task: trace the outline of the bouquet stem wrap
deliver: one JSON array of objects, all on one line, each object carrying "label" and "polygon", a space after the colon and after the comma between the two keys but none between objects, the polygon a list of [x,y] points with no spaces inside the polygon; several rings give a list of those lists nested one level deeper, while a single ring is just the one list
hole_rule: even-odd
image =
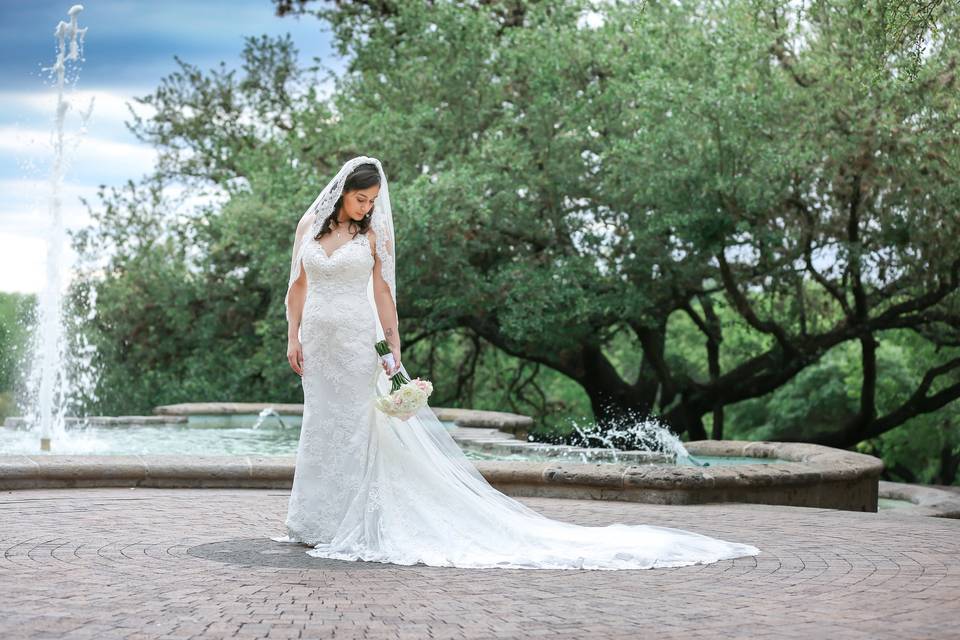
[{"label": "bouquet stem wrap", "polygon": [[[428,380],[415,379],[411,381],[400,371],[390,376],[392,386],[391,392],[387,395],[378,397],[376,403],[377,408],[385,414],[405,420],[409,418],[427,404],[427,400],[433,389],[432,383]],[[374,344],[377,352],[387,365],[392,370],[396,365],[394,357],[386,340],[381,340]]]}]

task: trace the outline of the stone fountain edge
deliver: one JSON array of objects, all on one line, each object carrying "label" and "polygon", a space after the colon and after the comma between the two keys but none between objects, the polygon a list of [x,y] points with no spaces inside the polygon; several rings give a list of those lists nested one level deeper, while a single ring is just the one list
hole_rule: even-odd
[{"label": "stone fountain edge", "polygon": [[[739,456],[788,460],[782,463],[703,467],[689,466],[614,465],[599,463],[481,460],[473,462],[482,475],[496,488],[515,497],[549,497],[629,501],[662,504],[698,504],[710,502],[742,502],[866,511],[876,511],[882,462],[872,456],[813,444],[764,441],[703,440],[684,443],[693,456]],[[95,456],[45,455],[0,455],[0,490],[105,486],[221,488],[290,488],[296,456],[215,456],[145,455]],[[505,412],[432,407],[439,420],[455,422],[458,427],[484,429],[503,437],[522,437],[533,423],[531,417]],[[179,416],[257,412],[268,406],[282,414],[302,413],[302,405],[266,403],[190,403],[155,407],[155,416]]]},{"label": "stone fountain edge", "polygon": [[[698,441],[685,444],[692,455],[757,455],[768,458],[771,454],[791,462],[721,467],[626,466],[564,462],[474,461],[479,472],[496,488],[515,497],[549,497],[629,501],[662,504],[698,504],[710,502],[742,502],[869,511],[876,511],[881,462],[870,456],[808,444],[736,441]],[[293,476],[295,456],[201,456],[161,455],[85,456],[76,455],[1,455],[0,460],[0,490],[110,486],[180,488],[290,488]]]}]

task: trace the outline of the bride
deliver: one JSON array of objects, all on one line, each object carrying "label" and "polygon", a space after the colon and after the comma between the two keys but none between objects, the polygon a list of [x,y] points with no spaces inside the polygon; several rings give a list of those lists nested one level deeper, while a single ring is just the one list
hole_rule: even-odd
[{"label": "bride", "polygon": [[[679,529],[649,525],[584,526],[550,519],[493,488],[472,464],[428,406],[406,421],[385,415],[373,406],[376,396],[390,392],[388,377],[399,370],[410,378],[401,363],[396,302],[394,229],[387,179],[379,159],[360,155],[347,161],[304,214],[297,227],[285,304],[289,329],[288,361],[301,378],[305,405],[285,526],[288,534],[271,540],[311,546],[305,553],[320,558],[471,568],[591,569],[639,569],[702,564],[760,553],[755,546],[724,541]],[[373,345],[383,338],[390,344],[394,367],[381,360]]]}]

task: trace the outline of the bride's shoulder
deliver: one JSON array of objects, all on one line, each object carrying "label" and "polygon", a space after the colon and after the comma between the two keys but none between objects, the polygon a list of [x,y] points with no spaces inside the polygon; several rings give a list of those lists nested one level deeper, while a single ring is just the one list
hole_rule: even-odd
[{"label": "bride's shoulder", "polygon": [[302,216],[297,225],[296,233],[298,236],[306,232],[313,224],[315,217],[311,212],[307,212]]},{"label": "bride's shoulder", "polygon": [[364,233],[367,239],[370,249],[372,256],[376,257],[375,249],[376,243],[376,235],[371,226]]}]

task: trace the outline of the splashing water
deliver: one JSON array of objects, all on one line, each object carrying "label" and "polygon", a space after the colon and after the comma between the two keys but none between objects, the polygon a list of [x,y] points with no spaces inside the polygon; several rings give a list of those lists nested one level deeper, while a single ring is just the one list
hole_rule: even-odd
[{"label": "splashing water", "polygon": [[[51,439],[65,436],[65,417],[70,391],[66,322],[64,317],[62,284],[65,265],[62,260],[64,254],[65,234],[62,211],[62,189],[67,157],[65,146],[65,121],[70,105],[63,92],[67,84],[68,63],[75,63],[81,60],[82,48],[87,29],[78,27],[78,15],[84,8],[79,3],[68,10],[69,22],[59,21],[54,33],[59,48],[54,66],[43,69],[53,75],[57,98],[52,140],[53,156],[50,178],[49,223],[45,286],[38,299],[37,322],[32,338],[28,392],[30,396],[27,416],[29,424],[38,427],[42,450],[49,450]],[[89,108],[80,114],[82,121],[81,133],[85,130],[93,105],[92,100]]]},{"label": "splashing water", "polygon": [[565,438],[564,443],[582,449],[578,452],[582,462],[591,462],[599,458],[611,458],[614,462],[619,461],[619,454],[626,452],[642,452],[660,455],[679,464],[692,464],[703,466],[687,450],[678,436],[657,418],[650,416],[644,416],[628,411],[622,417],[608,420],[602,424],[594,422],[584,424],[574,420],[569,421],[573,431]]},{"label": "splashing water", "polygon": [[283,420],[279,413],[271,407],[266,407],[259,412],[259,413],[256,421],[251,428],[257,430],[268,416],[274,416],[281,427],[285,429],[289,427]]}]

